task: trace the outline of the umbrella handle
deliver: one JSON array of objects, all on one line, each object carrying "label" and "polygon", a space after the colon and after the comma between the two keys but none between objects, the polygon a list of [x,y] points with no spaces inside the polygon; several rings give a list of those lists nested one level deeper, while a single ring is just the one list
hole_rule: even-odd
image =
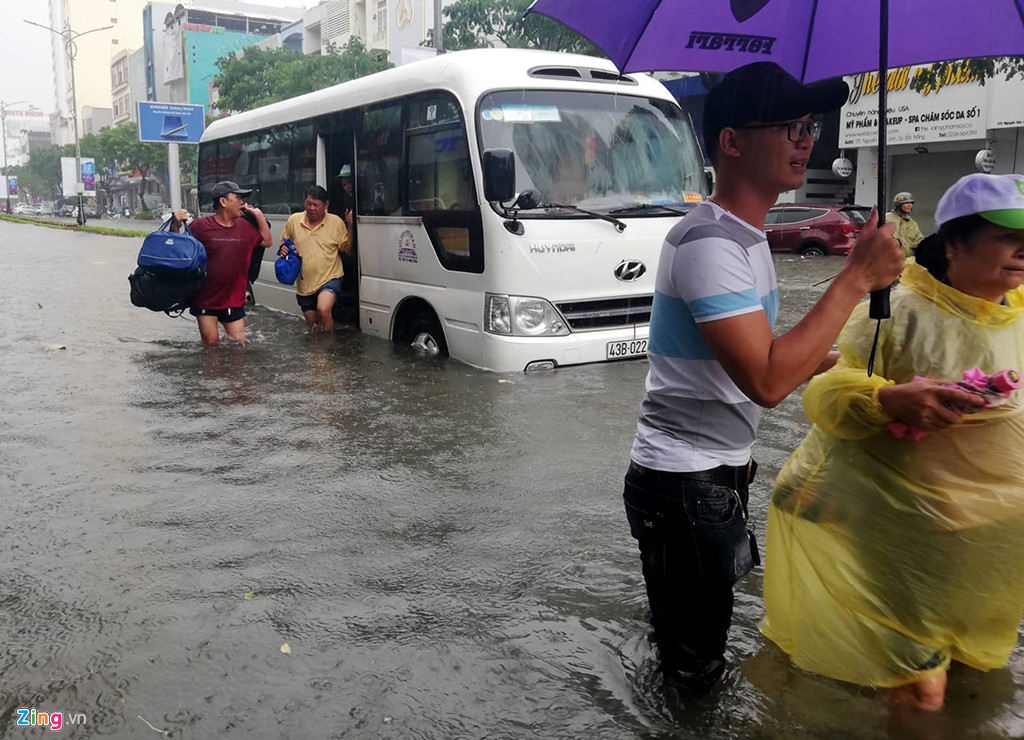
[{"label": "umbrella handle", "polygon": [[874,291],[870,294],[870,300],[869,317],[872,319],[887,319],[891,317],[890,304],[890,294],[891,288],[888,287],[882,290]]}]

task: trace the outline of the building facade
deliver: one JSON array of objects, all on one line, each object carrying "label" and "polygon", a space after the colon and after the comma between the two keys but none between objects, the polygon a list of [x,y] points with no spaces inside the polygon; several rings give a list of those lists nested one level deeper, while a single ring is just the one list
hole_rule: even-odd
[{"label": "building facade", "polygon": [[[6,141],[6,151],[7,161],[2,165],[20,166],[26,164],[31,153],[52,143],[48,114],[37,108],[30,106],[24,109],[11,108],[6,110],[2,120]],[[0,161],[4,153],[0,152]]]},{"label": "building facade", "polygon": [[81,126],[79,132],[81,136],[95,135],[104,129],[109,128],[113,125],[113,112],[111,108],[104,108],[89,106],[84,106],[82,109]]},{"label": "building facade", "polygon": [[[308,54],[325,53],[330,46],[343,47],[353,37],[359,37],[368,48],[386,50],[392,63],[399,65],[434,55],[433,49],[425,49],[422,45],[434,23],[434,0],[328,0],[308,10],[303,18],[304,28],[303,51]],[[455,1],[443,0],[445,6]]]},{"label": "building facade", "polygon": [[[70,28],[73,33],[82,35],[76,38],[76,52],[74,74],[77,111],[72,112],[72,102],[70,58],[63,38],[55,33],[49,33],[53,66],[53,87],[55,103],[54,131],[56,144],[72,143],[74,139],[71,117],[76,114],[81,123],[83,107],[90,106],[97,109],[113,109],[113,100],[109,75],[112,57],[124,49],[138,46],[142,36],[142,12],[146,0],[49,0],[49,24],[51,28],[62,31]],[[47,34],[43,29],[32,29],[40,34]]]},{"label": "building facade", "polygon": [[199,2],[177,4],[154,2],[147,3],[143,13],[143,43],[147,99],[165,102],[202,104],[209,115],[215,96],[212,79],[218,74],[217,61],[224,57],[280,33],[281,29],[302,19],[303,9],[221,0],[204,0]]},{"label": "building facade", "polygon": [[119,51],[112,59],[110,72],[111,78],[112,112],[113,127],[129,121],[137,123],[137,102],[146,99],[146,84],[145,55],[143,49]]},{"label": "building facade", "polygon": [[131,119],[130,57],[132,52],[126,49],[115,54],[112,59],[110,65],[112,106],[112,120],[114,127]]}]

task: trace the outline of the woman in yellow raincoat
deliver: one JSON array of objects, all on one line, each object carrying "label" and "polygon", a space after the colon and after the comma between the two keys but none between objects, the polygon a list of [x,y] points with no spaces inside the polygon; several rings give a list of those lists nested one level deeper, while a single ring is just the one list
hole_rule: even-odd
[{"label": "woman in yellow raincoat", "polygon": [[[875,325],[861,304],[839,338],[841,359],[833,369],[811,381],[804,394],[804,408],[814,427],[778,475],[769,512],[765,582],[766,617],[760,629],[802,668],[856,684],[891,688],[894,701],[933,711],[943,706],[948,666],[954,660],[982,670],[1003,667],[1016,643],[1024,598],[1024,390],[1014,391],[1005,407],[980,409],[978,396],[938,385],[959,380],[964,371],[977,367],[989,375],[1008,369],[1024,371],[1024,199],[1024,175],[972,175],[961,179],[942,197],[935,216],[940,232],[921,243],[892,299],[892,319],[882,323],[874,376],[865,373]],[[895,437],[887,427],[894,420],[931,432],[920,441]]]}]

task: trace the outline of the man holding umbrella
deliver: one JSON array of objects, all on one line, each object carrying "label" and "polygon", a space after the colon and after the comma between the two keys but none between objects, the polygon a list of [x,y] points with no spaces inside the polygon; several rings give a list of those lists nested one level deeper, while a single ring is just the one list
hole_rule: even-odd
[{"label": "man holding umbrella", "polygon": [[750,456],[763,407],[774,407],[803,382],[835,361],[829,351],[854,308],[867,292],[885,288],[898,278],[904,263],[893,225],[879,226],[876,211],[865,226],[843,271],[802,321],[781,337],[772,335],[779,302],[774,268],[764,232],[764,218],[781,193],[801,187],[820,124],[811,116],[840,108],[849,92],[842,80],[803,85],[773,62],[757,62],[732,71],[708,94],[704,114],[704,140],[719,177],[712,195],[668,233],[659,261],[649,343],[650,371],[625,483],[624,500],[631,531],[638,542],[662,667],[694,689],[708,688],[722,675],[733,604],[732,585],[758,562],[757,548],[747,521],[748,487],[756,468]]}]

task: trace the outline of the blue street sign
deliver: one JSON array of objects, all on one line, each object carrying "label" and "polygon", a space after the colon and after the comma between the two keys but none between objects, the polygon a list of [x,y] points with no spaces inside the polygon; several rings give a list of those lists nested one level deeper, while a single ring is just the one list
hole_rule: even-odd
[{"label": "blue street sign", "polygon": [[139,101],[138,106],[139,138],[142,142],[165,143],[179,143],[198,144],[204,130],[204,109],[202,105],[151,102]]}]

